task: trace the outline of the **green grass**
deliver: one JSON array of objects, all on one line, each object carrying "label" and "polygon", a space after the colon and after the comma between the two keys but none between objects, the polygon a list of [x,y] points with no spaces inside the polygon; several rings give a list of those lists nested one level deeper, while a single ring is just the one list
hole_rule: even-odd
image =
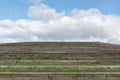
[{"label": "green grass", "polygon": [[106,65],[102,64],[4,64],[0,65],[1,66],[120,66],[120,64],[104,64]]},{"label": "green grass", "polygon": [[16,78],[10,77],[8,78],[0,78],[0,80],[120,80],[119,78],[60,78],[58,77],[59,78],[54,78],[54,77],[51,79],[42,78],[28,77],[22,77]]},{"label": "green grass", "polygon": [[0,72],[120,72],[120,70],[113,70],[101,69],[89,70],[90,69],[84,70],[54,70],[56,69],[52,70],[34,70],[32,69],[28,70],[24,70],[18,69],[20,70],[7,69],[0,69]]},{"label": "green grass", "polygon": [[97,54],[88,55],[90,54],[82,55],[83,54],[79,55],[66,55],[60,54],[62,55],[58,54],[54,55],[53,54],[49,55],[37,54],[33,55],[35,54],[29,55],[19,55],[21,54],[17,55],[18,54],[14,55],[9,55],[11,54],[7,55],[4,55],[0,56],[0,60],[6,60],[4,59],[11,60],[29,60],[27,59],[34,60],[65,60],[66,59],[71,60],[69,59],[76,60],[81,60],[82,58],[82,60],[86,59],[91,60],[119,60],[120,59],[120,55],[118,54],[110,54],[112,55],[108,54],[110,55],[106,54],[103,55],[99,54],[95,55]]},{"label": "green grass", "polygon": [[120,66],[120,64],[59,64],[59,61],[58,64],[39,64],[35,63],[34,65],[34,63],[30,64],[21,64],[17,63],[13,64],[1,64],[0,66]]}]

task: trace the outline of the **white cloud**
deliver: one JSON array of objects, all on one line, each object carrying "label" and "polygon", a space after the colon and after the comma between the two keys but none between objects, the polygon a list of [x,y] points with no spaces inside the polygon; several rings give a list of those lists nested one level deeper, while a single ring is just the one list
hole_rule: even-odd
[{"label": "white cloud", "polygon": [[41,4],[39,5],[30,6],[29,8],[29,10],[28,14],[30,18],[34,19],[47,21],[53,19],[58,19],[64,16],[64,12],[58,13],[53,9],[43,4]]},{"label": "white cloud", "polygon": [[39,4],[41,5],[36,5],[30,6],[29,11],[28,13],[31,19],[29,20],[25,20],[25,19],[13,21],[9,20],[1,20],[0,23],[0,42],[9,42],[28,41],[99,41],[108,42],[119,43],[120,41],[120,25],[119,20],[120,22],[120,16],[114,15],[105,15],[97,9],[81,10],[75,9],[70,12],[71,16],[66,16],[63,12],[59,13],[55,11],[56,10],[49,7],[44,4]]}]

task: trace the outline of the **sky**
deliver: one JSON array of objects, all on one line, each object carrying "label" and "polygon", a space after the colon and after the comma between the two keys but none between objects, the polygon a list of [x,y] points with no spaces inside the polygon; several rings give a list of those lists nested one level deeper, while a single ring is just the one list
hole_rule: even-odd
[{"label": "sky", "polygon": [[45,41],[89,41],[102,42],[115,43],[120,44],[120,8],[119,6],[120,0],[70,0],[1,0],[0,3],[0,43],[22,42],[26,42]]}]

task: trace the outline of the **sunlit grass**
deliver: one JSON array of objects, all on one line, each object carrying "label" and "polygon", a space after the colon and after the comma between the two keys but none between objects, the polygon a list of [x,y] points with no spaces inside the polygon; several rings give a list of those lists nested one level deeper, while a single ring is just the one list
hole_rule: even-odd
[{"label": "sunlit grass", "polygon": [[101,69],[97,69],[93,70],[92,68],[92,70],[88,69],[84,70],[59,70],[55,69],[51,70],[53,69],[49,70],[37,70],[33,69],[35,70],[31,69],[27,70],[17,69],[19,70],[13,69],[0,69],[0,72],[120,72],[120,70],[115,70]]}]

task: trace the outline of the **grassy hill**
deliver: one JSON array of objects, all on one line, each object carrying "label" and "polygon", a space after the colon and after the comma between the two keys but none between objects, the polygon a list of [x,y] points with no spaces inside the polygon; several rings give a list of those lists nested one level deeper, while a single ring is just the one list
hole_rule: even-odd
[{"label": "grassy hill", "polygon": [[[14,74],[18,72],[23,73],[29,72],[40,73],[63,73],[86,73],[103,72],[101,73],[111,72],[109,73],[115,72],[119,73],[120,71],[120,45],[107,43],[95,42],[25,42],[21,43],[10,43],[0,44],[0,71],[1,73],[10,72],[14,73]],[[38,79],[32,79],[35,80],[40,80]],[[70,80],[70,78],[67,79]],[[63,80],[65,79],[60,79]],[[76,79],[79,80],[81,79]],[[99,79],[94,79],[97,80]]]}]

